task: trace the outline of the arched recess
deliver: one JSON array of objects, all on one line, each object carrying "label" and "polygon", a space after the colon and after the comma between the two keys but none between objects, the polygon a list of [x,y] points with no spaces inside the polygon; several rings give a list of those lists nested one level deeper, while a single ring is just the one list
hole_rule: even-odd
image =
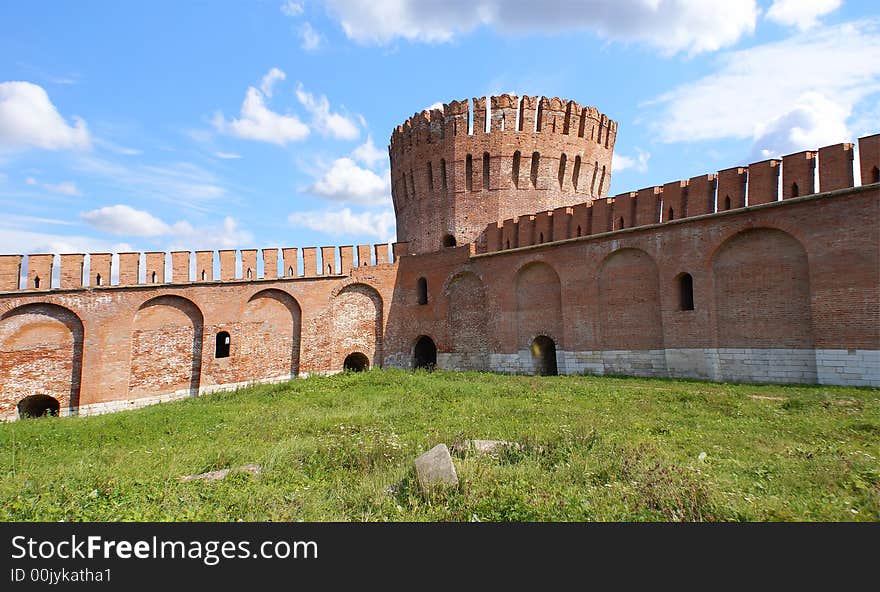
[{"label": "arched recess", "polygon": [[414,369],[422,369],[432,371],[436,368],[437,360],[437,348],[435,343],[431,337],[422,334],[416,341],[413,348],[413,358],[412,365]]},{"label": "arched recess", "polygon": [[488,369],[488,359],[489,345],[487,341],[489,333],[487,329],[486,289],[481,279],[474,273],[467,271],[453,276],[447,284],[446,292],[449,300],[447,311],[447,324],[451,341],[452,353],[458,355],[457,366],[465,369],[482,370]]},{"label": "arched recess", "polygon": [[533,341],[530,348],[531,350],[532,360],[535,374],[541,376],[554,376],[558,374],[557,359],[555,342],[547,336],[540,335],[536,337]]},{"label": "arched recess", "polygon": [[332,304],[334,364],[339,364],[352,350],[364,353],[370,361],[370,367],[379,368],[382,364],[382,345],[383,309],[382,298],[373,287],[360,283],[353,283],[344,287],[333,296]]},{"label": "arched recess", "polygon": [[276,289],[266,289],[256,293],[247,301],[242,318],[245,338],[240,340],[242,354],[238,362],[241,376],[248,380],[290,377],[298,376],[299,370],[301,339],[301,322],[302,316],[300,304],[289,293]]},{"label": "arched recess", "polygon": [[625,248],[613,252],[606,257],[600,267],[599,276],[599,316],[601,347],[604,351],[635,350],[654,350],[663,349],[663,336],[658,269],[652,257],[641,249]]},{"label": "arched recess", "polygon": [[187,392],[191,397],[198,394],[200,382],[204,320],[201,310],[192,301],[179,296],[167,295],[154,298],[141,305],[134,318],[131,339],[131,367],[129,385],[130,397],[141,397],[172,393]]},{"label": "arched recess", "polygon": [[717,338],[719,348],[813,348],[813,337],[810,303],[810,281],[807,254],[799,241],[784,231],[768,228],[759,228],[741,232],[726,240],[716,251],[712,260]]},{"label": "arched recess", "polygon": [[529,349],[533,339],[539,335],[549,336],[555,340],[557,347],[561,346],[560,340],[563,334],[562,325],[561,288],[559,276],[549,264],[542,262],[533,262],[525,265],[517,272],[515,281],[516,303],[517,349],[522,350]]},{"label": "arched recess", "polygon": [[84,329],[81,319],[69,309],[54,304],[36,303],[17,307],[0,316],[0,417],[16,417],[18,401],[37,395],[49,396],[57,400],[62,410],[75,410],[79,405],[82,369]]},{"label": "arched recess", "polygon": [[366,355],[360,352],[353,352],[344,358],[343,367],[343,371],[360,372],[369,370],[369,360]]}]

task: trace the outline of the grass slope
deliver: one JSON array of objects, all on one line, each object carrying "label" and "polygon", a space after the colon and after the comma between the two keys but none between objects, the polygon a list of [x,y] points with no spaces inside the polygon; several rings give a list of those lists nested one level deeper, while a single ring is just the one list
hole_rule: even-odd
[{"label": "grass slope", "polygon": [[[298,380],[97,417],[29,420],[0,425],[0,519],[7,521],[59,520],[362,521],[480,520],[485,521],[592,520],[880,520],[880,389],[738,385],[652,379],[506,376],[477,373],[374,371]],[[450,443],[463,438],[505,439],[522,443],[524,448],[494,457],[456,458],[461,488],[423,498],[416,487],[411,461],[438,442]],[[219,482],[178,482],[178,476],[260,462],[262,475],[233,474]]]}]

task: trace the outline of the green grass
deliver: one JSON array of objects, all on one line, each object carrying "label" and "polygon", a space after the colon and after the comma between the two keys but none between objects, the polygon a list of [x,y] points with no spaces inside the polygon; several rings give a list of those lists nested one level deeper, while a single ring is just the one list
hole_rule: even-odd
[{"label": "green grass", "polygon": [[[296,380],[92,418],[48,418],[0,424],[0,521],[65,520],[352,521],[723,520],[880,520],[880,390],[813,386],[736,385],[657,379],[504,376],[478,373],[377,371]],[[511,440],[524,446],[497,456],[455,458],[461,487],[424,497],[416,487],[412,459],[438,443],[471,438]],[[262,475],[233,474],[220,482],[177,482],[179,476],[245,464],[261,463]]]}]

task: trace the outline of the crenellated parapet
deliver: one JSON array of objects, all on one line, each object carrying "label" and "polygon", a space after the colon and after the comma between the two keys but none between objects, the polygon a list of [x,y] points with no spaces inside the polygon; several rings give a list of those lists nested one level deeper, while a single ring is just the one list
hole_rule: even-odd
[{"label": "crenellated parapet", "polygon": [[354,268],[387,265],[396,260],[407,251],[407,244],[393,243],[393,261],[388,244],[381,243],[372,245],[226,250],[215,251],[131,252],[120,253],[0,255],[0,292],[63,290],[135,286],[227,282],[336,277],[350,275]]},{"label": "crenellated parapet", "polygon": [[393,131],[390,146],[392,193],[397,220],[398,241],[410,243],[413,253],[431,252],[447,246],[474,242],[487,224],[541,209],[551,209],[604,197],[610,185],[611,161],[618,124],[594,108],[558,97],[503,95],[448,102],[442,108],[416,113]]},{"label": "crenellated parapet", "polygon": [[[697,176],[606,198],[595,199],[570,206],[523,214],[487,224],[477,244],[480,253],[501,251],[646,226],[678,222],[685,219],[766,205],[821,193],[826,194],[854,187],[854,144],[842,143],[810,151],[804,151],[743,166],[732,167],[715,173]],[[859,139],[859,171],[863,186],[880,184],[880,133]]]}]

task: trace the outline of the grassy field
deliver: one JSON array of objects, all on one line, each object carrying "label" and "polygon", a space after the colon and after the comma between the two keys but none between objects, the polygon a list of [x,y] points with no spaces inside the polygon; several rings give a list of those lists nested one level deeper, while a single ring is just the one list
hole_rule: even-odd
[{"label": "grassy field", "polygon": [[[91,418],[47,418],[0,424],[0,521],[65,520],[358,521],[721,520],[880,520],[880,390],[810,386],[738,385],[652,379],[506,376],[475,373],[377,371],[303,379]],[[470,438],[511,440],[523,446],[494,457],[472,456],[455,459],[461,487],[424,497],[416,486],[412,459],[436,444]],[[178,482],[179,476],[246,464],[261,463],[261,475],[232,474],[221,482]]]}]

